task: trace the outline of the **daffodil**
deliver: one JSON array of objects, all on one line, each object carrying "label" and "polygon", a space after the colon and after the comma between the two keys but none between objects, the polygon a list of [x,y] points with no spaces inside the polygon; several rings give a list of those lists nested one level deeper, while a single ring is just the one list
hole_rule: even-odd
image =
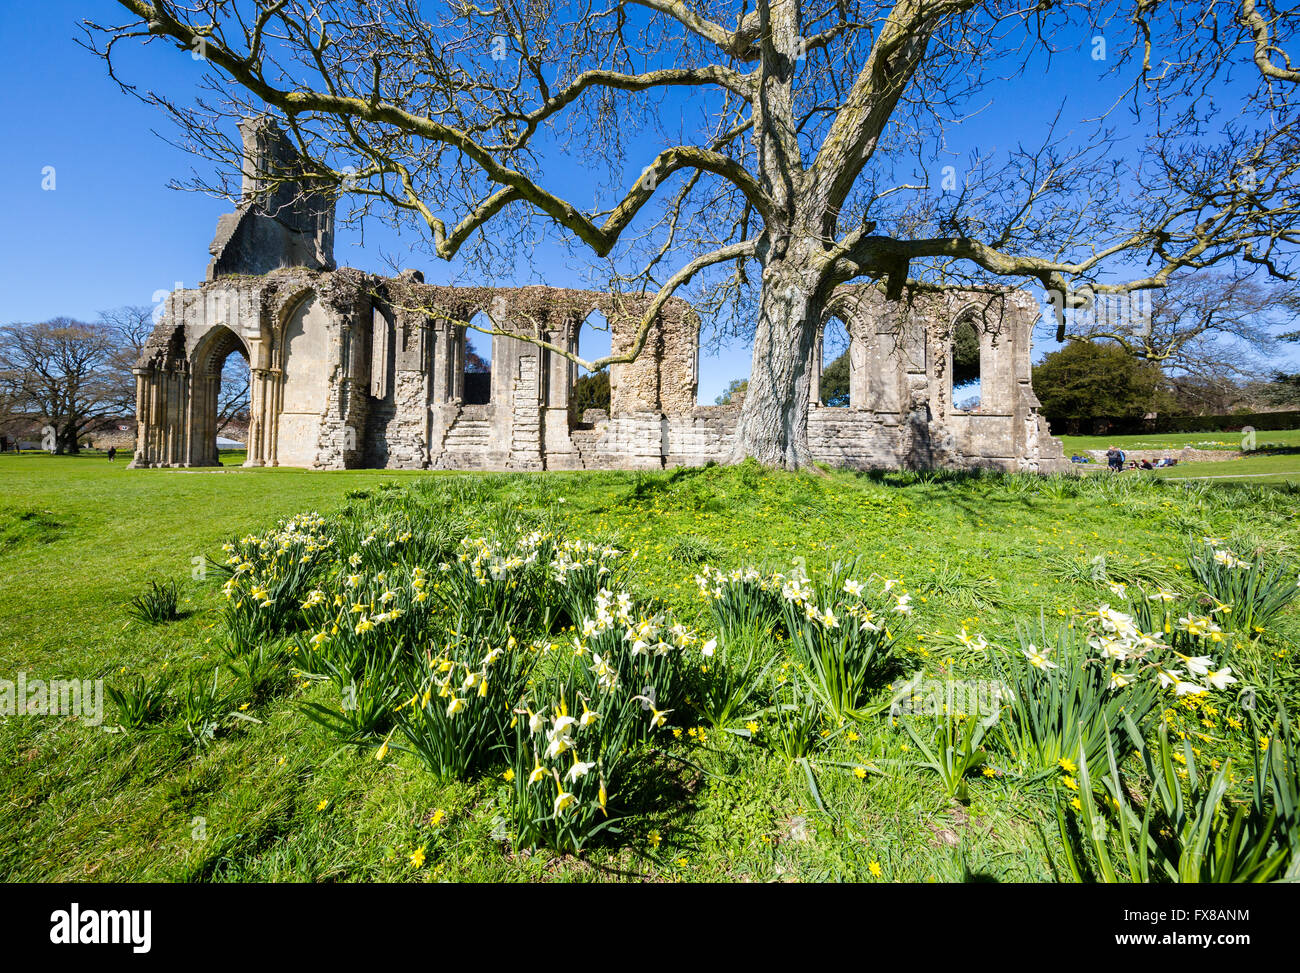
[{"label": "daffodil", "polygon": [[1054,669],[1059,667],[1045,657],[1047,653],[1050,649],[1040,652],[1036,646],[1031,643],[1027,650],[1022,648],[1022,653],[1032,666],[1041,670]]},{"label": "daffodil", "polygon": [[565,779],[574,783],[586,774],[597,765],[593,762],[584,762],[579,760],[575,751],[573,764],[565,774]]},{"label": "daffodil", "polygon": [[576,801],[574,793],[564,791],[562,787],[557,782],[557,787],[558,793],[553,806],[553,814],[558,816]]}]

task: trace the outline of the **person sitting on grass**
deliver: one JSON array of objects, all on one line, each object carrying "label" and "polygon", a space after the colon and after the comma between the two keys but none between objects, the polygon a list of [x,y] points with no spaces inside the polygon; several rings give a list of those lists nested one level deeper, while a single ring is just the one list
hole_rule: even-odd
[{"label": "person sitting on grass", "polygon": [[1140,468],[1144,470],[1151,470],[1155,468],[1149,459],[1143,459],[1140,464]]}]

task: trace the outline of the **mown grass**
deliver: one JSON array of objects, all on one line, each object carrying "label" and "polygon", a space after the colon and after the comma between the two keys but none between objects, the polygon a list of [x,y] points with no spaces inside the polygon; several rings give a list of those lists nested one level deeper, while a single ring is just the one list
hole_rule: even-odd
[{"label": "mown grass", "polygon": [[[968,679],[988,676],[987,662],[956,647],[962,625],[1013,644],[1016,622],[1052,618],[1110,599],[1090,570],[1100,555],[1111,577],[1177,583],[1187,575],[1183,558],[1189,533],[1249,534],[1276,551],[1296,548],[1292,490],[1118,477],[1102,486],[1059,477],[884,473],[778,474],[751,467],[632,473],[446,475],[363,471],[312,473],[294,470],[130,471],[99,459],[25,456],[0,460],[0,676],[107,678],[185,674],[223,660],[214,643],[220,592],[214,581],[191,578],[192,558],[219,554],[220,543],[299,512],[383,503],[387,483],[454,498],[467,523],[489,525],[504,516],[560,522],[571,536],[609,539],[637,552],[634,584],[700,625],[706,617],[692,576],[702,562],[723,568],[756,564],[784,568],[801,556],[813,571],[847,557],[902,582],[915,594],[917,634],[905,647],[912,668]],[[443,785],[432,781],[408,755],[378,763],[371,749],[339,748],[293,706],[322,688],[247,694],[225,673],[236,713],[210,747],[194,747],[166,719],[151,733],[110,732],[67,717],[0,718],[0,877],[9,880],[608,880],[766,880],[867,879],[898,880],[1047,880],[1059,867],[1049,793],[1010,774],[976,779],[966,806],[948,800],[934,778],[916,771],[905,737],[884,718],[864,723],[814,763],[816,793],[803,768],[724,732],[667,735],[655,771],[659,800],[639,810],[617,842],[571,857],[513,851],[502,832],[506,784],[495,776]],[[1267,671],[1294,705],[1294,608],[1261,641],[1232,647],[1236,671]],[[152,580],[181,581],[181,619],[159,626],[132,621],[126,607]],[[1219,726],[1215,753],[1239,756],[1252,742]],[[858,780],[842,763],[893,768]],[[428,854],[421,868],[409,856],[422,845]]]},{"label": "mown grass", "polygon": [[[1106,450],[1112,443],[1124,449],[1162,449],[1177,450],[1189,445],[1196,449],[1215,450],[1236,450],[1242,447],[1242,435],[1238,432],[1195,432],[1191,433],[1149,433],[1124,436],[1061,436],[1067,455],[1085,450],[1097,449]],[[1285,447],[1300,447],[1300,430],[1257,431],[1256,442],[1258,449],[1270,446]]]}]

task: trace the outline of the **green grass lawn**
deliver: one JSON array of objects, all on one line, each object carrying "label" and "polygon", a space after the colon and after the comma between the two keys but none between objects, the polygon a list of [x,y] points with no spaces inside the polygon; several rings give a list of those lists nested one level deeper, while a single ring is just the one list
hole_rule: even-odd
[{"label": "green grass lawn", "polygon": [[[865,718],[850,730],[829,724],[807,766],[730,731],[700,732],[683,704],[655,751],[653,798],[636,803],[618,830],[577,856],[514,848],[503,828],[509,786],[498,772],[441,784],[409,753],[374,760],[377,742],[345,747],[302,714],[301,702],[327,699],[320,684],[290,683],[244,695],[218,648],[221,577],[190,575],[205,556],[224,561],[221,544],[306,510],[355,519],[381,518],[392,497],[437,504],[471,531],[490,530],[505,518],[559,526],[568,536],[599,539],[635,552],[631,586],[707,633],[709,618],[693,577],[705,565],[726,569],[765,564],[787,572],[798,557],[815,573],[840,560],[861,558],[859,572],[900,579],[916,606],[912,628],[898,650],[906,669],[938,678],[988,679],[990,659],[957,641],[963,627],[1015,652],[1018,624],[1067,625],[1075,612],[1116,600],[1098,578],[1098,562],[1110,579],[1190,589],[1185,560],[1189,536],[1217,534],[1285,558],[1300,541],[1292,488],[1168,481],[903,474],[777,474],[750,467],[649,473],[452,474],[382,471],[312,472],[284,469],[223,469],[129,471],[98,456],[72,458],[0,456],[0,678],[130,678],[217,676],[238,703],[210,746],[196,747],[177,732],[175,688],[163,719],[141,731],[120,731],[111,705],[102,728],[61,717],[0,717],[0,879],[9,880],[828,880],[1052,880],[1063,866],[1053,811],[1060,784],[1018,774],[994,754],[989,774],[972,777],[968,802],[952,801],[887,715]],[[1296,703],[1293,644],[1300,627],[1293,605],[1257,639],[1230,638],[1217,652],[1270,698]],[[1210,714],[1169,701],[1176,727],[1208,732],[1207,757],[1244,763],[1252,747],[1232,693],[1223,693]],[[152,580],[180,581],[183,618],[162,626],[134,621],[125,607]]]},{"label": "green grass lawn", "polygon": [[[1086,450],[1104,450],[1114,443],[1124,449],[1162,449],[1177,450],[1189,446],[1197,449],[1214,450],[1239,450],[1242,445],[1241,433],[1219,432],[1203,432],[1199,433],[1156,433],[1124,436],[1060,436],[1067,455]],[[1256,448],[1279,447],[1300,447],[1300,430],[1283,430],[1279,431],[1261,431],[1256,434]]]},{"label": "green grass lawn", "polygon": [[[1300,483],[1300,430],[1258,432],[1256,446],[1260,453],[1217,462],[1188,462],[1168,470],[1146,471],[1140,475],[1177,479],[1211,477],[1217,480],[1236,478],[1258,484]],[[1081,454],[1088,450],[1106,449],[1113,444],[1125,450],[1150,449],[1166,449],[1176,456],[1176,451],[1189,445],[1197,449],[1228,452],[1241,450],[1241,435],[1225,433],[1180,433],[1107,437],[1061,436],[1066,456]],[[1082,473],[1107,472],[1104,463],[1075,466]]]}]

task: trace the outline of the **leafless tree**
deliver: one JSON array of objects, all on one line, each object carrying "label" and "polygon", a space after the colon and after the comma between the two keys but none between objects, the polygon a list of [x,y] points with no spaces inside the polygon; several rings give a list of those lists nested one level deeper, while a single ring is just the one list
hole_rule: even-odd
[{"label": "leafless tree", "polygon": [[13,324],[0,327],[0,398],[9,398],[25,415],[39,417],[55,429],[55,453],[77,453],[81,435],[102,419],[122,415],[124,379],[117,365],[121,351],[116,334],[104,325],[88,324],[65,318],[37,324]]},{"label": "leafless tree", "polygon": [[1276,348],[1277,328],[1295,322],[1292,293],[1283,287],[1247,277],[1205,271],[1171,277],[1165,287],[1142,295],[1146,303],[1134,309],[1140,313],[1107,314],[1103,304],[1071,314],[1073,340],[1111,340],[1137,358],[1157,364],[1170,380],[1192,389],[1201,385],[1219,390],[1218,395],[1240,394],[1239,383],[1267,372],[1269,355]]},{"label": "leafless tree", "polygon": [[[1163,286],[1175,272],[1229,261],[1287,278],[1297,239],[1297,166],[1290,44],[1296,17],[1257,3],[1213,4],[1209,21],[1190,15],[1193,5],[1154,0],[1101,3],[999,0],[745,0],[496,0],[484,7],[462,0],[436,7],[413,0],[184,0],[119,0],[130,22],[87,25],[88,45],[103,55],[119,84],[173,114],[187,148],[225,163],[216,179],[191,185],[234,196],[239,166],[232,121],[255,112],[278,115],[316,179],[347,196],[346,220],[379,219],[420,234],[431,252],[490,275],[556,227],[562,242],[603,259],[614,290],[653,295],[632,350],[580,365],[593,369],[637,354],[656,312],[680,290],[724,329],[753,335],[752,367],[737,436],[737,454],[782,467],[806,464],[811,353],[829,296],[846,282],[874,281],[890,297],[945,283],[1036,283],[1057,295],[1060,313],[1080,303],[1080,287],[1103,294]],[[1113,119],[1046,119],[1038,143],[956,161],[947,139],[994,95],[1013,96],[1022,64],[1042,56],[1081,77],[1100,67],[1129,84],[1123,103],[1149,134],[1139,151],[1119,152]],[[192,99],[141,89],[120,74],[119,44],[168,42],[204,62],[205,79]],[[1212,118],[1195,85],[1237,66],[1257,77],[1226,113]],[[556,169],[589,168],[592,200],[563,197]],[[1098,35],[1112,50],[1097,62],[1088,53]]]},{"label": "leafless tree", "polygon": [[217,407],[216,433],[220,435],[233,421],[244,421],[248,419],[250,404],[250,372],[248,363],[239,352],[232,352],[227,358],[221,373]]}]

